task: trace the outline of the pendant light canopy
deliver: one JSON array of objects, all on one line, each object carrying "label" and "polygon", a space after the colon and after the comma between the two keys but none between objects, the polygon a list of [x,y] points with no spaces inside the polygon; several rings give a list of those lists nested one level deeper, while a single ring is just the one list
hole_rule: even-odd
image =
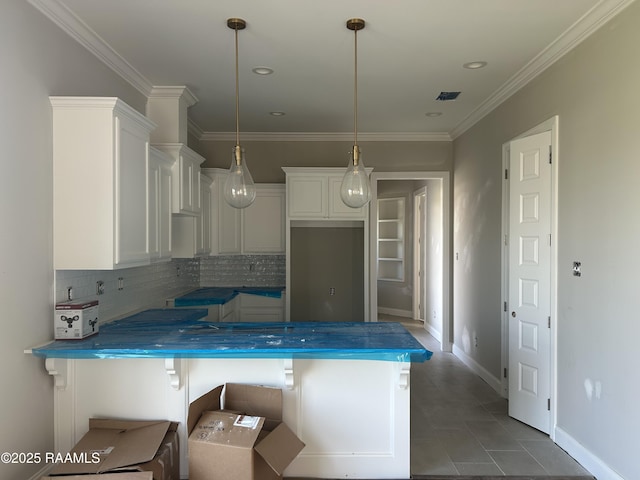
[{"label": "pendant light canopy", "polygon": [[354,18],[347,21],[346,25],[348,29],[353,31],[355,39],[354,46],[355,53],[354,58],[355,71],[354,76],[354,144],[350,154],[349,164],[341,185],[340,195],[343,201],[347,206],[354,208],[360,208],[368,204],[371,198],[371,192],[369,179],[363,163],[359,146],[357,144],[357,31],[365,28],[365,23],[364,19]]},{"label": "pendant light canopy", "polygon": [[237,18],[231,18],[227,20],[227,26],[235,31],[235,79],[236,93],[235,97],[236,117],[236,144],[232,150],[232,160],[228,175],[224,185],[224,197],[227,203],[235,208],[245,208],[252,204],[255,199],[256,193],[255,185],[246,164],[244,156],[244,149],[240,146],[239,133],[239,89],[238,46],[238,31],[246,28],[246,23],[243,19]]}]

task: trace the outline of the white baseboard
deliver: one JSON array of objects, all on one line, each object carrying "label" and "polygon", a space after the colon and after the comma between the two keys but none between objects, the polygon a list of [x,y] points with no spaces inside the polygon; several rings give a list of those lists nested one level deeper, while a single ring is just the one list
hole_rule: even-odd
[{"label": "white baseboard", "polygon": [[442,333],[431,325],[429,323],[425,322],[425,328],[430,335],[435,338],[438,342],[442,343]]},{"label": "white baseboard", "polygon": [[501,380],[493,375],[469,356],[461,349],[454,344],[452,350],[453,354],[457,357],[469,368],[486,382],[499,394],[503,397],[503,390]]},{"label": "white baseboard", "polygon": [[384,307],[378,307],[378,313],[381,314],[391,315],[409,318],[413,318],[413,312],[411,311]]},{"label": "white baseboard", "polygon": [[605,464],[602,460],[587,449],[579,442],[569,434],[561,428],[556,426],[554,431],[555,435],[554,442],[564,450],[594,476],[599,480],[624,480],[622,477]]}]

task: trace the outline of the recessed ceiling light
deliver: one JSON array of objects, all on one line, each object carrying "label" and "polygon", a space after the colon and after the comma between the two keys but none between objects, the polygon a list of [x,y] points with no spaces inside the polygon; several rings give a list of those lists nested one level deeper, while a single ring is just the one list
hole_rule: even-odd
[{"label": "recessed ceiling light", "polygon": [[484,67],[487,65],[487,61],[472,61],[474,62],[469,62],[464,64],[463,67],[467,69],[479,69]]},{"label": "recessed ceiling light", "polygon": [[428,117],[438,117],[442,115],[442,112],[427,112],[425,115]]},{"label": "recessed ceiling light", "polygon": [[253,72],[259,75],[269,75],[273,73],[273,69],[272,69],[268,67],[260,66],[252,69]]},{"label": "recessed ceiling light", "polygon": [[277,111],[270,112],[270,115],[273,116],[284,116],[285,114],[285,112],[278,111]]}]

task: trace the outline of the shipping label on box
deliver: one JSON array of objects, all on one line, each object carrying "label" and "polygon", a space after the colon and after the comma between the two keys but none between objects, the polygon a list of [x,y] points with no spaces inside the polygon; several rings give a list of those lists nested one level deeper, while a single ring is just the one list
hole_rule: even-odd
[{"label": "shipping label on box", "polygon": [[82,339],[99,332],[98,320],[99,318],[98,309],[98,300],[88,302],[83,303],[73,302],[68,302],[56,304],[54,316],[54,329],[55,339]]}]

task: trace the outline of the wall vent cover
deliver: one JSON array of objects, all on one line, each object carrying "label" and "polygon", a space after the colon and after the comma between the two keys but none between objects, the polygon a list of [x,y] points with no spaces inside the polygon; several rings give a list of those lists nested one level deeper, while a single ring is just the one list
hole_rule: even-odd
[{"label": "wall vent cover", "polygon": [[448,101],[457,99],[461,92],[442,92],[437,96],[436,100],[441,101]]}]

